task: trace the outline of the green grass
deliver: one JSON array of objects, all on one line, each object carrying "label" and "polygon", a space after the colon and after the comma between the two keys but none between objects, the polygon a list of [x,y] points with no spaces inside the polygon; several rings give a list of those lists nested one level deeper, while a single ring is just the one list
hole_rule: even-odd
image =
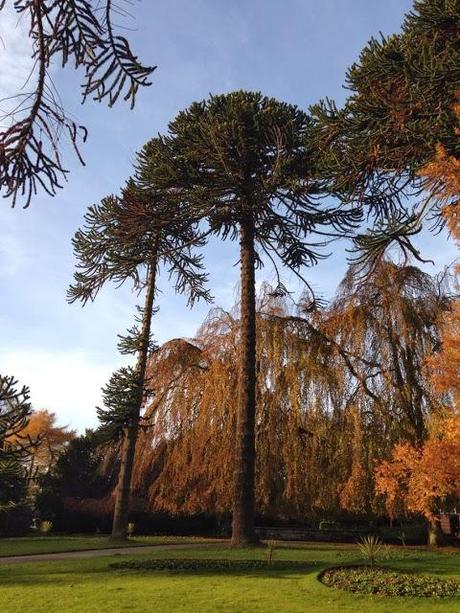
[{"label": "green grass", "polygon": [[86,535],[78,536],[58,536],[50,535],[48,536],[39,536],[15,538],[0,538],[0,556],[12,556],[45,553],[54,553],[68,551],[75,551],[110,548],[116,547],[122,548],[126,546],[136,546],[162,544],[168,544],[202,542],[206,540],[196,537],[176,537],[160,536],[138,537],[131,538],[125,543],[112,543],[107,536],[90,536]]},{"label": "green grass", "polygon": [[[341,612],[404,613],[457,613],[460,609],[460,599],[390,598],[353,594],[329,588],[319,582],[316,575],[327,566],[355,563],[360,560],[357,548],[352,545],[305,544],[275,549],[274,560],[301,560],[307,563],[305,569],[240,571],[221,570],[159,571],[115,570],[109,568],[110,563],[123,560],[164,558],[265,559],[265,549],[231,549],[221,546],[205,549],[195,548],[128,555],[121,552],[115,556],[81,560],[26,564],[0,567],[0,611],[10,613],[27,609],[28,613],[47,613],[61,610],[70,613],[120,613],[124,612],[143,613],[188,613],[193,610],[202,613],[270,613],[289,612],[336,613]],[[439,576],[460,579],[460,554],[453,552],[434,552],[412,549],[394,549],[391,558],[384,563],[387,567]]]}]

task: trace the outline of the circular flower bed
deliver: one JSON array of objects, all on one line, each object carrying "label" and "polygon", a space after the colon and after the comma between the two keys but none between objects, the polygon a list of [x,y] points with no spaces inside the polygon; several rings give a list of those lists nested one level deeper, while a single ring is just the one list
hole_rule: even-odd
[{"label": "circular flower bed", "polygon": [[369,594],[377,594],[385,596],[403,596],[445,598],[460,596],[460,582],[423,575],[405,573],[384,568],[374,568],[367,566],[351,567],[339,567],[327,569],[320,574],[319,578],[321,582],[328,586],[356,593]]}]

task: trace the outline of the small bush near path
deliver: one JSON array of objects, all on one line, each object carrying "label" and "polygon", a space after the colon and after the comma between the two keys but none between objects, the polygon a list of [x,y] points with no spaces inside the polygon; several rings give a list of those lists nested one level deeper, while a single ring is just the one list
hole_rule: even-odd
[{"label": "small bush near path", "polygon": [[181,559],[146,559],[142,560],[130,560],[108,564],[110,568],[118,570],[126,570],[155,571],[159,570],[176,571],[186,571],[190,570],[197,571],[229,571],[277,570],[288,570],[292,569],[297,570],[311,566],[313,562],[293,561],[285,560],[273,561],[269,565],[266,560],[256,559]]},{"label": "small bush near path", "polygon": [[376,594],[384,596],[409,596],[414,597],[449,598],[460,596],[460,582],[448,579],[441,579],[434,577],[412,573],[403,573],[384,568],[374,568],[367,566],[353,566],[348,567],[338,567],[325,570],[318,578],[327,586],[362,594]]}]

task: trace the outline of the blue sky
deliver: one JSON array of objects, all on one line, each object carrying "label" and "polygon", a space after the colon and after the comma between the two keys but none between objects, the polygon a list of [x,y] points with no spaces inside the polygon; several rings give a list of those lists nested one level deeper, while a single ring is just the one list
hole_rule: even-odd
[{"label": "blue sky", "polygon": [[[81,107],[78,97],[78,72],[53,70],[53,78],[67,107],[78,122],[86,124],[91,135],[82,150],[87,166],[81,167],[69,148],[64,157],[71,176],[56,198],[38,195],[28,210],[10,209],[8,201],[0,201],[0,372],[13,375],[30,387],[33,406],[57,412],[60,422],[79,429],[96,424],[95,405],[100,403],[100,390],[113,370],[125,362],[116,349],[116,335],[131,325],[135,300],[128,288],[104,290],[95,303],[84,308],[66,303],[65,294],[73,273],[71,238],[82,220],[86,207],[118,189],[130,173],[135,152],[152,136],[162,131],[179,110],[210,94],[242,89],[258,90],[304,108],[327,95],[341,103],[347,95],[342,86],[346,69],[353,62],[368,39],[380,31],[387,34],[397,31],[411,3],[407,0],[268,0],[172,0],[165,2],[134,2],[131,39],[134,50],[146,64],[158,64],[151,87],[140,92],[134,112],[121,102],[113,110],[93,102]],[[21,24],[7,12],[0,15],[0,98],[11,94],[26,79],[29,64],[27,40]],[[163,278],[159,313],[154,320],[154,333],[159,342],[180,336],[192,336],[210,308],[203,304],[190,311],[182,297],[174,296]],[[216,304],[228,309],[234,301],[238,274],[236,246],[215,241],[207,248],[206,259]],[[346,255],[341,245],[333,257],[306,272],[314,287],[329,297],[345,271]],[[419,241],[424,253],[437,262],[433,272],[455,259],[455,247],[444,238],[425,235]],[[273,279],[269,269],[258,273],[258,281]]]}]

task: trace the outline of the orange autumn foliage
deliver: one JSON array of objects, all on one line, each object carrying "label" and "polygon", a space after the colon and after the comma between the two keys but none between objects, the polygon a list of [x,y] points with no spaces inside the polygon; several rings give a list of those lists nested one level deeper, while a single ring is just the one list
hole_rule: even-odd
[{"label": "orange autumn foliage", "polygon": [[[387,511],[392,520],[406,512],[422,514],[431,522],[435,519],[436,511],[447,504],[460,498],[460,415],[450,412],[460,409],[460,299],[452,303],[450,311],[444,315],[441,336],[442,350],[426,360],[433,386],[437,392],[449,395],[452,401],[449,416],[438,421],[432,420],[432,428],[427,440],[418,448],[408,443],[401,443],[395,446],[390,460],[381,462],[375,470],[375,491],[384,497]],[[440,144],[436,150],[435,158],[421,170],[420,174],[426,179],[426,186],[440,203],[450,234],[460,248],[460,160],[448,154]],[[460,119],[460,101],[454,108]],[[460,264],[454,268],[460,274]],[[455,131],[460,135],[460,128]]]},{"label": "orange autumn foliage", "polygon": [[44,409],[39,411],[34,411],[24,429],[16,435],[19,438],[30,437],[30,439],[39,441],[38,445],[32,449],[28,459],[28,470],[29,478],[33,478],[37,473],[43,473],[48,471],[65,448],[68,442],[72,440],[76,435],[75,431],[68,430],[66,426],[60,426],[56,425],[56,414]]},{"label": "orange autumn foliage", "polygon": [[434,355],[427,360],[428,366],[431,372],[431,378],[434,388],[439,392],[451,395],[454,405],[460,409],[460,302],[458,299],[454,304],[451,311],[444,319],[441,337],[442,345],[442,351]]},{"label": "orange autumn foliage", "polygon": [[384,496],[387,512],[392,519],[406,512],[424,515],[429,521],[433,520],[439,508],[444,506],[449,499],[458,499],[460,495],[460,415],[454,415],[440,421],[432,431],[428,439],[420,449],[406,443],[395,445],[391,460],[380,462],[375,471],[375,481],[376,493]]},{"label": "orange autumn foliage", "polygon": [[[460,159],[449,154],[443,146],[439,144],[436,148],[435,158],[423,167],[418,174],[425,179],[425,186],[430,193],[444,206],[443,211],[451,235],[460,249]],[[460,137],[460,92],[457,93],[457,103],[453,106],[459,124],[454,132]],[[458,265],[457,272],[460,268]]]}]

